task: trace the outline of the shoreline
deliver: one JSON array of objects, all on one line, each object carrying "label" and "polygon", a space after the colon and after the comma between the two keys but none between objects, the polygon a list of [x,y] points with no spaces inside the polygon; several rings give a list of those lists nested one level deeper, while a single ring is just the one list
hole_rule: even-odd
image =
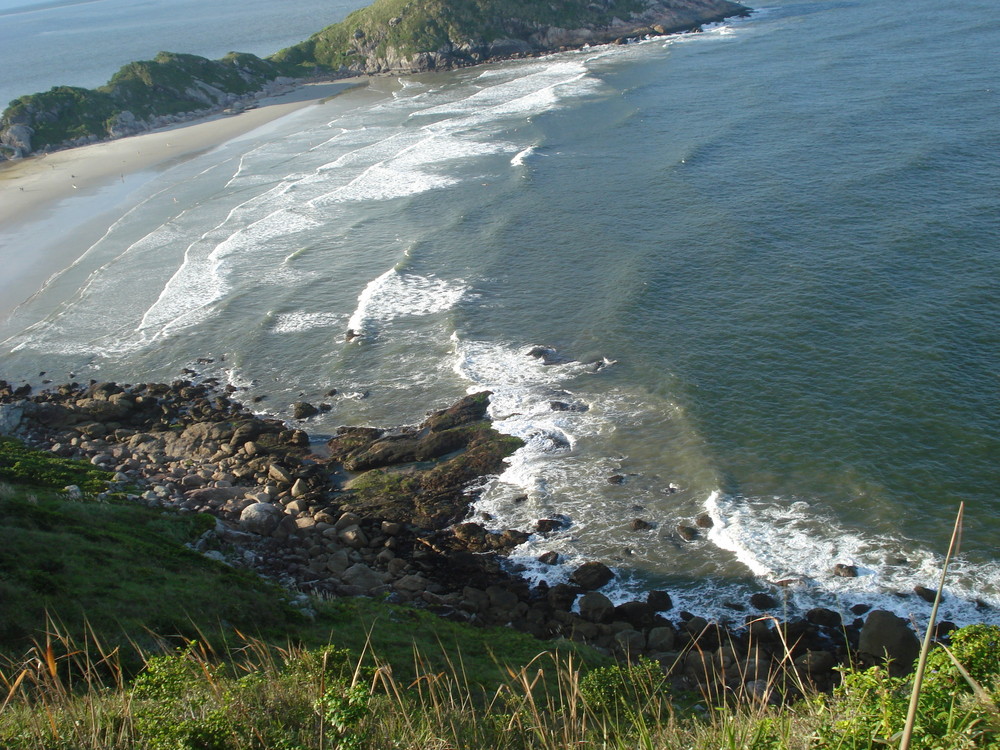
[{"label": "shoreline", "polygon": [[367,76],[303,84],[284,94],[261,100],[259,106],[231,115],[217,114],[122,138],[0,162],[0,227],[7,228],[9,224],[29,222],[35,213],[53,203],[70,197],[80,190],[91,190],[146,170],[161,167],[166,163],[191,157],[253,131],[296,111],[336,96],[349,89],[367,85]]},{"label": "shoreline", "polygon": [[288,92],[261,100],[258,107],[234,114],[216,114],[140,134],[0,163],[0,258],[7,272],[0,279],[0,320],[7,319],[24,303],[64,270],[80,260],[90,242],[63,242],[71,233],[80,234],[93,219],[147,182],[150,176],[248,134],[310,106],[323,103],[348,90],[367,85],[367,76],[301,84]]},{"label": "shoreline", "polygon": [[[676,608],[668,591],[656,590],[616,606],[602,591],[618,574],[596,559],[575,567],[567,582],[532,584],[504,565],[504,557],[532,534],[548,534],[560,520],[540,518],[532,531],[489,531],[469,517],[472,500],[465,490],[473,477],[494,474],[517,444],[495,429],[487,413],[490,391],[469,395],[401,433],[370,427],[341,427],[328,443],[329,455],[317,455],[304,423],[314,406],[298,403],[292,420],[254,417],[233,390],[187,369],[193,380],[121,386],[113,382],[70,383],[37,391],[0,380],[0,430],[44,452],[85,461],[115,474],[106,492],[126,493],[129,501],[166,512],[208,514],[216,518],[214,537],[223,545],[215,558],[250,570],[290,590],[327,597],[373,597],[424,608],[440,616],[480,626],[513,628],[542,640],[570,639],[625,660],[644,656],[660,663],[680,688],[697,688],[704,673],[683,668],[682,653],[717,649],[724,644],[763,645],[759,656],[774,673],[784,668],[784,644],[791,643],[795,662],[821,690],[833,688],[836,664],[880,661],[886,656],[903,666],[914,660],[919,642],[908,621],[886,611],[866,607],[840,611],[818,607],[804,613],[780,613],[780,601],[760,595],[732,619],[710,619]],[[392,480],[416,461],[431,465],[408,473],[408,485]],[[939,637],[956,626],[941,620]]]}]

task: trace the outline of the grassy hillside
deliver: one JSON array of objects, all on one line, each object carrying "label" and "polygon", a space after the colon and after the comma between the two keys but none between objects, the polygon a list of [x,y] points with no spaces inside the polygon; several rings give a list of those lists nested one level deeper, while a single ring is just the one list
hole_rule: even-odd
[{"label": "grassy hillside", "polygon": [[[28,449],[13,439],[0,440],[0,748],[132,748],[208,750],[343,748],[491,748],[568,750],[582,748],[879,748],[898,745],[913,677],[891,677],[884,667],[844,671],[844,684],[832,696],[816,695],[793,669],[752,680],[739,674],[736,689],[679,692],[658,662],[620,663],[565,642],[541,642],[508,629],[479,629],[369,599],[308,600],[185,547],[216,524],[210,516],[149,510],[101,491],[108,475],[92,466]],[[1000,748],[1000,627],[970,626],[952,634],[950,648],[932,651],[917,714],[913,748]],[[692,651],[677,658],[707,671],[728,670],[725,644],[713,652]],[[65,492],[66,481],[82,490]]]},{"label": "grassy hillside", "polygon": [[[98,633],[105,648],[119,647],[131,655],[124,666],[135,669],[139,656],[134,646],[154,651],[164,644],[199,639],[222,651],[238,638],[237,632],[278,644],[292,642],[315,648],[333,642],[359,656],[368,640],[382,653],[398,661],[404,674],[410,671],[413,646],[440,658],[442,643],[468,653],[470,672],[476,680],[494,681],[499,673],[491,653],[519,664],[538,654],[539,642],[513,630],[481,630],[446,621],[419,610],[392,606],[367,599],[307,600],[253,574],[208,557],[188,547],[216,525],[213,516],[153,510],[113,495],[95,496],[109,476],[90,465],[34,451],[9,438],[0,438],[0,657],[15,661],[52,627],[72,642],[86,642],[89,633]],[[85,493],[75,500],[62,489],[70,483],[79,486]]]}]

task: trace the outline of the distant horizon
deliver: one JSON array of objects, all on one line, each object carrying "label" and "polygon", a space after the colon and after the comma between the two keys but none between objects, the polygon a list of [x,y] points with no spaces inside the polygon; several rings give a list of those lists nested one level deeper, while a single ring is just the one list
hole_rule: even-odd
[{"label": "distant horizon", "polygon": [[103,2],[106,0],[0,0],[0,15],[7,15],[22,12],[36,12],[36,11],[53,9],[61,7]]}]

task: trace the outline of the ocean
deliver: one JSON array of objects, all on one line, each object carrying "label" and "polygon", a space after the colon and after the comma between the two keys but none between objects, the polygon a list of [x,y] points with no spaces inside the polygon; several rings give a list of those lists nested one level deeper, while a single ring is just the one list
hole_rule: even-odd
[{"label": "ocean", "polygon": [[[506,472],[476,488],[475,515],[489,527],[531,529],[538,518],[564,519],[564,530],[532,538],[510,558],[522,575],[555,584],[582,560],[603,560],[619,573],[610,593],[619,601],[664,588],[679,609],[735,621],[751,613],[750,594],[771,591],[789,612],[867,604],[921,621],[931,606],[911,592],[915,584],[936,588],[958,504],[967,507],[961,553],[948,574],[941,616],[956,622],[1000,622],[1000,379],[1000,101],[992,60],[1000,40],[991,2],[776,0],[703,32],[433,74],[380,78],[182,163],[145,175],[139,191],[111,188],[91,200],[88,221],[67,235],[44,225],[0,239],[27,252],[72,248],[81,257],[21,305],[0,328],[5,379],[173,381],[187,367],[237,386],[262,412],[290,419],[292,401],[329,402],[331,410],[302,424],[319,443],[341,424],[406,425],[472,391],[490,389],[496,427],[526,440]],[[553,549],[564,564],[544,567],[535,558]],[[857,578],[834,575],[835,564],[857,566]],[[140,13],[118,4],[121,25]]]}]

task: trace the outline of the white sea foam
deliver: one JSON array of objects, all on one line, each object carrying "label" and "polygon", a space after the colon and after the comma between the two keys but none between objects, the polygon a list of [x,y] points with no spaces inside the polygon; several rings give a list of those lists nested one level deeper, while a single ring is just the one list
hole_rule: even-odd
[{"label": "white sea foam", "polygon": [[578,97],[603,85],[589,73],[585,61],[564,57],[536,61],[517,67],[484,72],[477,80],[486,85],[467,95],[468,87],[412,92],[408,86],[394,93],[394,97],[376,105],[388,110],[411,110],[404,125],[369,128],[345,128],[313,149],[322,154],[329,152],[332,158],[317,168],[314,174],[296,183],[296,187],[309,187],[311,194],[298,197],[312,208],[324,208],[344,202],[391,200],[456,185],[460,173],[451,167],[456,160],[469,160],[500,153],[521,154],[519,164],[531,153],[522,145],[491,136],[492,127],[508,117],[521,118],[552,109],[563,100]]},{"label": "white sea foam", "polygon": [[195,323],[202,319],[207,308],[227,294],[230,287],[228,276],[229,267],[234,260],[245,260],[245,256],[278,238],[317,226],[316,221],[302,214],[279,209],[235,231],[209,250],[201,240],[189,246],[182,264],[167,283],[156,302],[143,315],[137,330],[149,340]]},{"label": "white sea foam", "polygon": [[[936,589],[941,574],[942,556],[920,548],[904,538],[872,535],[840,525],[807,502],[725,496],[716,490],[705,500],[705,509],[715,523],[706,536],[711,543],[730,552],[760,580],[786,585],[792,602],[804,609],[816,605],[845,607],[859,602],[891,610],[903,616],[926,617],[930,605],[910,593],[917,584]],[[994,608],[995,617],[1000,620],[1000,564],[971,565],[960,559],[955,562],[945,587],[942,617],[959,622],[981,621],[989,616],[975,606],[977,598]],[[835,563],[856,566],[858,577],[840,577],[832,571]]]},{"label": "white sea foam", "polygon": [[[550,58],[511,70],[517,77],[487,86],[461,99],[426,108],[410,116],[437,117],[445,115],[475,115],[477,120],[494,118],[499,115],[520,114],[529,111],[544,111],[563,98],[577,95],[591,90],[601,82],[589,76],[589,70],[581,61],[570,58],[554,59]],[[489,80],[481,75],[479,80]],[[464,125],[468,123],[464,120],[459,120]]]},{"label": "white sea foam", "polygon": [[554,582],[569,575],[565,567],[541,566],[534,561],[540,553],[553,550],[582,561],[574,537],[605,521],[598,499],[587,487],[601,487],[616,462],[611,456],[588,457],[578,454],[579,440],[590,441],[614,428],[599,406],[568,390],[575,380],[594,371],[594,364],[560,360],[550,349],[545,357],[532,355],[532,347],[519,348],[487,341],[463,341],[453,334],[456,373],[471,383],[470,392],[487,389],[492,392],[489,412],[496,430],[522,438],[525,444],[506,460],[507,469],[481,487],[473,509],[491,520],[486,524],[495,529],[520,528],[529,532],[538,518],[566,515],[567,529],[544,537],[536,534],[508,557],[513,563],[526,565],[525,577]]},{"label": "white sea foam", "polygon": [[535,146],[532,145],[520,151],[511,159],[510,164],[513,166],[524,166],[526,162],[531,156],[535,154]]},{"label": "white sea foam", "polygon": [[369,283],[358,297],[358,304],[346,327],[360,339],[375,335],[382,326],[397,318],[407,316],[424,316],[446,311],[459,302],[467,288],[462,282],[454,282],[413,274],[400,273],[394,267]]},{"label": "white sea foam", "polygon": [[344,155],[320,168],[320,171],[342,170],[354,166],[363,167],[348,182],[311,200],[310,205],[320,207],[340,202],[370,200],[385,200],[413,195],[455,184],[459,181],[453,175],[438,171],[441,166],[458,159],[467,159],[517,149],[506,143],[482,141],[446,132],[428,133],[426,129],[396,133],[377,142]]},{"label": "white sea foam", "polygon": [[[507,470],[477,488],[473,509],[493,531],[513,527],[532,532],[535,520],[561,513],[569,517],[567,528],[545,536],[535,534],[508,555],[509,563],[531,582],[561,583],[578,564],[595,557],[613,565],[618,577],[604,592],[617,603],[642,596],[649,586],[643,570],[662,566],[671,544],[677,545],[677,554],[699,566],[704,579],[670,591],[676,605],[721,620],[735,617],[728,604],[745,602],[752,591],[781,582],[791,612],[822,606],[838,609],[850,620],[849,607],[857,603],[888,609],[906,617],[926,618],[929,605],[911,593],[915,584],[935,588],[940,574],[941,558],[902,539],[876,537],[839,525],[806,502],[733,498],[712,491],[702,503],[714,523],[703,542],[671,542],[673,503],[657,504],[655,497],[664,495],[638,479],[622,490],[632,503],[645,503],[663,525],[646,536],[623,537],[609,545],[609,535],[617,535],[628,508],[618,505],[606,478],[618,469],[615,456],[582,455],[582,445],[605,445],[616,430],[628,426],[649,430],[650,408],[610,390],[583,403],[569,391],[575,379],[593,368],[574,362],[546,363],[528,355],[529,349],[481,341],[462,341],[455,335],[455,371],[473,384],[469,391],[492,390],[490,414],[498,431],[522,437],[526,444],[507,459]],[[1000,620],[1000,564],[972,565],[960,559],[955,563],[942,616],[959,623]],[[707,551],[711,546],[728,553],[748,570],[745,580],[735,582],[711,574],[728,564]],[[858,578],[834,576],[834,563],[858,566]],[[552,400],[585,405],[588,411],[552,411]],[[552,550],[563,556],[560,565],[545,565],[536,558]],[[994,609],[976,609],[977,598]],[[668,422],[681,416],[661,415]]]},{"label": "white sea foam", "polygon": [[322,328],[342,328],[345,316],[339,314],[322,312],[294,312],[276,314],[270,330],[275,333],[293,333]]}]

